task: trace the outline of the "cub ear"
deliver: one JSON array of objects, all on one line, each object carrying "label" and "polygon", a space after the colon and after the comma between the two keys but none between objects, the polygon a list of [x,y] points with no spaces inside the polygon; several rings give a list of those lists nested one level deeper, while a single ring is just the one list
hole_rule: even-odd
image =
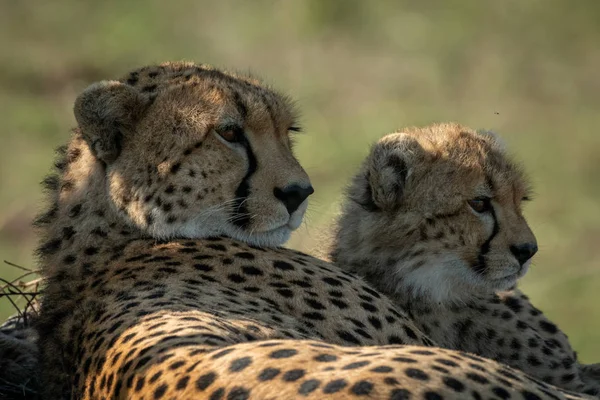
[{"label": "cub ear", "polygon": [[373,211],[381,210],[386,211],[394,211],[401,205],[404,198],[411,169],[417,156],[421,153],[422,148],[415,138],[403,133],[394,133],[386,136],[379,140],[372,148],[362,172],[362,187],[360,195],[361,200],[355,199],[365,207]]},{"label": "cub ear", "polygon": [[84,138],[97,158],[106,163],[114,161],[119,155],[121,151],[121,144],[123,137],[132,131],[140,117],[150,103],[149,99],[134,88],[117,81],[101,81],[90,86],[75,100],[74,113]]}]

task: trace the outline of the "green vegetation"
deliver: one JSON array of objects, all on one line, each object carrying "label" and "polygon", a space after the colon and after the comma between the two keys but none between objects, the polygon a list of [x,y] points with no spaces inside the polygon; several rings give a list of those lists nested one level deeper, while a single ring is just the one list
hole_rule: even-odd
[{"label": "green vegetation", "polygon": [[[312,177],[316,190],[305,227],[292,239],[291,247],[313,251],[337,210],[342,188],[375,139],[402,126],[452,120],[477,128],[498,130],[530,173],[538,196],[525,210],[542,248],[534,266],[524,281],[523,288],[542,309],[568,333],[583,362],[600,361],[600,203],[600,29],[600,1],[536,0],[389,1],[331,0],[281,1],[129,1],[1,0],[0,9],[0,257],[25,266],[35,265],[31,253],[35,241],[28,222],[40,207],[41,190],[38,184],[51,166],[53,148],[64,142],[75,122],[70,109],[77,93],[92,81],[119,76],[132,67],[173,59],[187,59],[244,71],[249,69],[298,99],[306,134],[298,137],[298,155]],[[0,264],[0,276],[11,279],[22,271]],[[9,302],[0,298],[0,319],[12,312]]]}]

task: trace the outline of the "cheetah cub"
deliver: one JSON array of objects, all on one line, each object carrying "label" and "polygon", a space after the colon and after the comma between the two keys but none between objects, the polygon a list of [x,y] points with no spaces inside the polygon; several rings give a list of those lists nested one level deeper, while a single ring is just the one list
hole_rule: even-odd
[{"label": "cheetah cub", "polygon": [[531,258],[537,251],[536,240],[522,213],[522,203],[528,200],[529,187],[522,169],[509,158],[500,139],[490,132],[477,132],[457,124],[440,124],[422,128],[411,128],[384,137],[376,144],[349,188],[337,227],[331,257],[338,265],[362,276],[410,313],[421,330],[442,347],[470,352],[511,365],[547,382],[567,389],[596,395],[600,393],[599,364],[585,367],[579,364],[566,336],[515,288],[517,282],[528,270]]}]

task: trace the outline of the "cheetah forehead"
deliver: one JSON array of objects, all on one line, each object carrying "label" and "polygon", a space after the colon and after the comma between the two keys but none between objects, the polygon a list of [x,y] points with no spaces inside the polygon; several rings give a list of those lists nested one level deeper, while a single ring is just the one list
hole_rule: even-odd
[{"label": "cheetah forehead", "polygon": [[460,186],[477,189],[480,193],[498,190],[515,190],[521,192],[529,192],[529,184],[521,166],[513,160],[507,152],[505,142],[494,132],[486,130],[476,130],[454,123],[443,123],[420,128],[410,127],[384,137],[375,145],[371,153],[371,162],[379,166],[398,164],[398,158],[402,159],[408,171],[407,178],[412,175],[428,187],[437,187]]},{"label": "cheetah forehead", "polygon": [[221,116],[226,120],[232,120],[233,125],[243,125],[254,126],[257,131],[262,131],[269,126],[275,126],[276,132],[282,134],[290,129],[298,130],[298,113],[294,103],[288,96],[282,94],[251,75],[235,73],[215,68],[209,65],[180,61],[147,66],[133,70],[120,79],[121,83],[134,87],[149,97],[153,101],[159,96],[165,94],[167,103],[178,101],[187,96],[192,95],[192,100],[202,93],[201,98],[196,99],[199,103],[195,107],[204,102],[214,105],[220,105],[218,114],[225,113]]}]

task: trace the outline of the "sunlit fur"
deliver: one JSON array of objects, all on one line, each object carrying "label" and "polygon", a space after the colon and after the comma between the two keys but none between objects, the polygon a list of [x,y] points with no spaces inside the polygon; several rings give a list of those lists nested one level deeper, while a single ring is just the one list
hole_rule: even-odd
[{"label": "sunlit fur", "polygon": [[[119,81],[103,81],[90,86],[78,98],[75,105],[75,113],[79,126],[68,146],[56,193],[59,214],[84,201],[88,212],[108,202],[116,217],[127,220],[133,230],[160,239],[181,238],[200,238],[224,234],[256,245],[275,246],[283,244],[300,224],[306,208],[306,200],[290,215],[282,201],[274,196],[273,190],[291,185],[311,186],[308,177],[293,155],[288,130],[296,126],[293,109],[288,99],[267,88],[255,80],[188,63],[169,63],[134,71]],[[218,130],[236,126],[243,131],[245,144],[229,143],[219,136]],[[245,179],[247,183],[246,197],[240,198],[236,191]],[[244,218],[246,224],[236,224]],[[253,167],[250,157],[255,158]]]}]

